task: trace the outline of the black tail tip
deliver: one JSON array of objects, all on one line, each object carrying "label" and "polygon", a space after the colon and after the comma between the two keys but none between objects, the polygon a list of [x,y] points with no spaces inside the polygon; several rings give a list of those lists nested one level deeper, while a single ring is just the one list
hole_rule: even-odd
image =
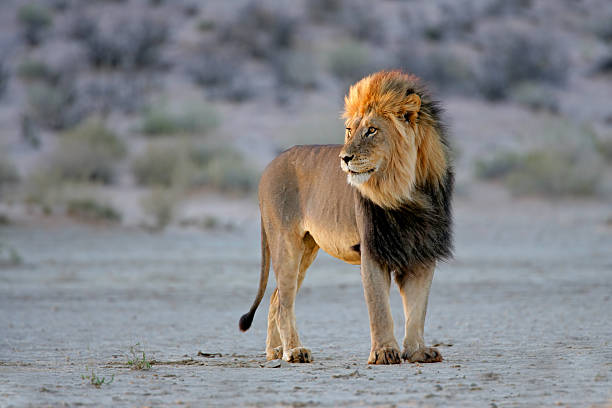
[{"label": "black tail tip", "polygon": [[239,321],[239,327],[242,332],[247,331],[250,327],[252,323],[254,317],[254,313],[250,312],[248,312],[241,317]]}]

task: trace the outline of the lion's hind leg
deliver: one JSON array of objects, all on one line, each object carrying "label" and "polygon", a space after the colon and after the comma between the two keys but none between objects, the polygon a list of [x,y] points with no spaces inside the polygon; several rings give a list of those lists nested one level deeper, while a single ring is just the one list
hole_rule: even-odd
[{"label": "lion's hind leg", "polygon": [[415,267],[413,270],[403,274],[397,274],[396,278],[402,298],[406,322],[405,323],[405,335],[403,343],[403,347],[402,358],[409,362],[415,362],[430,363],[442,361],[442,354],[435,348],[425,346],[424,337],[424,326],[429,293],[435,267],[435,262],[431,264]]},{"label": "lion's hind leg", "polygon": [[[304,279],[306,271],[316,257],[319,248],[310,235],[306,234],[298,248],[285,248],[278,254],[273,254],[273,263],[278,285],[271,298],[268,320],[268,330],[266,344],[266,356],[267,360],[282,358],[289,362],[312,362],[311,351],[301,346],[295,321],[294,306],[295,297]],[[296,257],[299,261],[299,266],[296,267]]]}]

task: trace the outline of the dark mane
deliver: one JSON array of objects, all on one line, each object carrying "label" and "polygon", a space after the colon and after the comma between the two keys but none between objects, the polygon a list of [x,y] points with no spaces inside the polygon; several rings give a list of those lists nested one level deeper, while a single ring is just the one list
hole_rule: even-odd
[{"label": "dark mane", "polygon": [[384,209],[356,192],[358,209],[364,217],[362,237],[365,245],[361,244],[361,251],[366,246],[370,255],[379,265],[397,273],[409,273],[415,265],[427,263],[436,260],[449,259],[452,255],[452,224],[451,201],[454,179],[454,174],[450,166],[441,184],[437,186],[426,185],[416,188],[419,192],[429,199],[431,205],[424,208],[416,204],[408,203],[395,210]]}]

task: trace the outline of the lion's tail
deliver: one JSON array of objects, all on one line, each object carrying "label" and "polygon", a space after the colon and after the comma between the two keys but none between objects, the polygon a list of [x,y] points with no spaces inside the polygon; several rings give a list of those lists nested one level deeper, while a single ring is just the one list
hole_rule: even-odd
[{"label": "lion's tail", "polygon": [[251,325],[256,311],[265,293],[269,275],[270,263],[270,252],[262,219],[261,230],[261,243],[262,257],[259,286],[257,295],[248,313],[244,314],[239,321],[239,327],[241,331],[247,331]]}]

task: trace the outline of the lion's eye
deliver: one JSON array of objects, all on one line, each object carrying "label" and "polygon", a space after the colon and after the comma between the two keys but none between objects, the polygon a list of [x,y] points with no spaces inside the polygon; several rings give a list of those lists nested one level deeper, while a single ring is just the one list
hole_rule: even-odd
[{"label": "lion's eye", "polygon": [[369,127],[367,133],[366,131],[366,136],[369,135],[374,135],[377,131],[378,129],[374,127]]}]

